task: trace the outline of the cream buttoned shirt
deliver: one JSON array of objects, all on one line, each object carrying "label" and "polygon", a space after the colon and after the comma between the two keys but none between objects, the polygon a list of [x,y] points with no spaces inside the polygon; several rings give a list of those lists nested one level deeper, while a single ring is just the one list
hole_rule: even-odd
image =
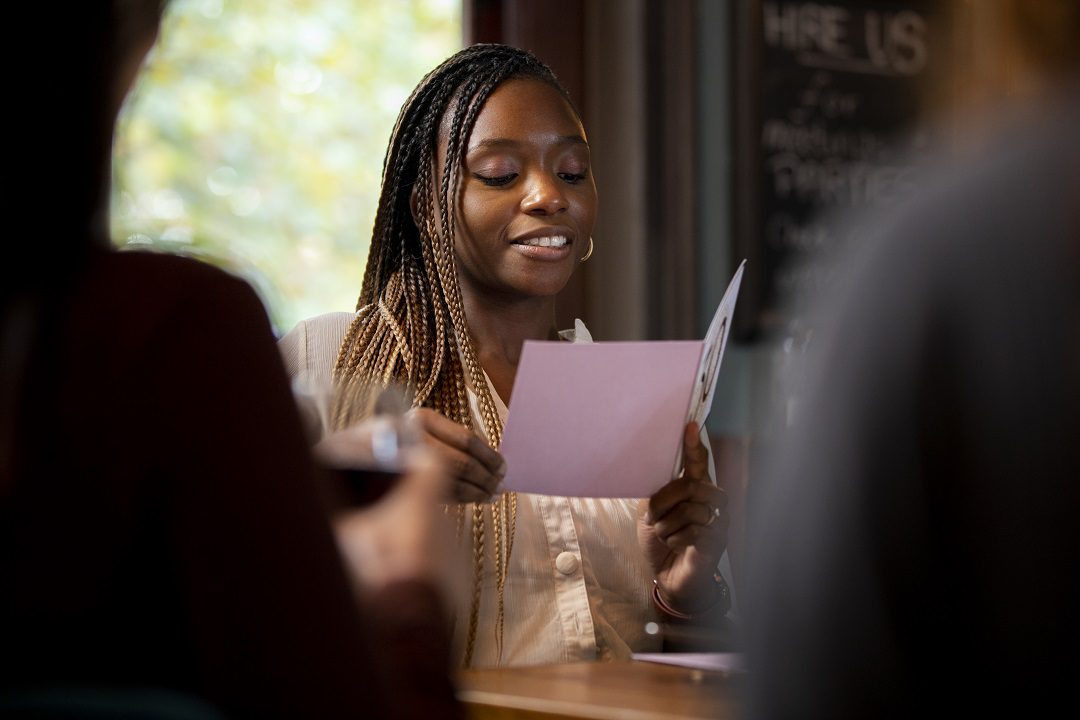
[{"label": "cream buttoned shirt", "polygon": [[[497,590],[490,549],[487,556],[472,666],[521,665],[601,659],[625,659],[635,652],[659,652],[661,635],[647,632],[647,623],[662,621],[651,601],[653,574],[638,545],[636,533],[638,499],[576,498],[544,496],[519,493],[515,534],[505,590],[503,648],[499,657],[496,640]],[[298,384],[298,395],[313,387],[328,387],[334,361],[353,313],[330,313],[301,322],[279,341],[288,372]],[[455,657],[463,658],[470,597],[458,611],[455,624]],[[574,331],[562,332],[563,338],[575,342],[592,342],[579,320]],[[475,428],[482,428],[475,391],[468,389]],[[504,424],[508,410],[492,387],[491,394]],[[726,553],[720,569],[733,590]],[[487,538],[493,537],[490,525],[484,529]],[[466,509],[466,519],[471,518],[471,506]],[[714,473],[710,454],[710,474]]]}]

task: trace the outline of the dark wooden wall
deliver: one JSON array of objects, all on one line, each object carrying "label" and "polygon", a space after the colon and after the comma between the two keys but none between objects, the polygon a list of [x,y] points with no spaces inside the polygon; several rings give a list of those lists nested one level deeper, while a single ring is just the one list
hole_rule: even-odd
[{"label": "dark wooden wall", "polygon": [[650,339],[695,339],[699,337],[697,317],[698,211],[698,128],[696,94],[697,70],[696,18],[698,4],[690,0],[677,0],[669,2],[646,2],[645,7],[646,51],[647,55],[645,96],[647,171],[646,175],[648,287],[650,295],[647,326]]}]

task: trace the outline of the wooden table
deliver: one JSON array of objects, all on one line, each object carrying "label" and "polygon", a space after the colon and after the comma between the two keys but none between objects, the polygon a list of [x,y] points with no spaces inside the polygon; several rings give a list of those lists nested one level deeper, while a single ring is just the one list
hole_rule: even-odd
[{"label": "wooden table", "polygon": [[466,705],[468,717],[472,720],[681,720],[694,719],[727,720],[739,717],[737,679],[715,671],[706,671],[642,661],[619,661],[615,662],[590,662],[524,667],[465,670],[458,677],[458,696]]}]

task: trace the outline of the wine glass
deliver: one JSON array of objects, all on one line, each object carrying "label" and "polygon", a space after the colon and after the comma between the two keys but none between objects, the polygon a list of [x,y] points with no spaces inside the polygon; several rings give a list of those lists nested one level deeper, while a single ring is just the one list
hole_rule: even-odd
[{"label": "wine glass", "polygon": [[[411,395],[405,386],[394,384],[383,387],[340,387],[331,382],[316,382],[306,379],[294,384],[294,393],[313,439],[315,459],[330,473],[331,494],[334,505],[340,508],[363,506],[375,501],[389,489],[404,471],[406,449],[417,441],[405,416],[411,405]],[[364,419],[336,428],[333,419],[346,401],[362,404],[365,409],[350,415]]]}]

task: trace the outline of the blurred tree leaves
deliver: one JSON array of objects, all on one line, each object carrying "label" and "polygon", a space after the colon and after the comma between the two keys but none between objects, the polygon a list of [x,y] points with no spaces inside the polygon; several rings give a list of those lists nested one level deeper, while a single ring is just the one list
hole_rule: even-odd
[{"label": "blurred tree leaves", "polygon": [[171,0],[161,35],[121,116],[116,139],[111,224],[117,246],[148,247],[200,256],[249,280],[261,294],[279,334],[306,317],[333,310],[352,310],[359,292],[379,187],[383,155],[400,105],[424,74],[461,47],[460,0]]}]

